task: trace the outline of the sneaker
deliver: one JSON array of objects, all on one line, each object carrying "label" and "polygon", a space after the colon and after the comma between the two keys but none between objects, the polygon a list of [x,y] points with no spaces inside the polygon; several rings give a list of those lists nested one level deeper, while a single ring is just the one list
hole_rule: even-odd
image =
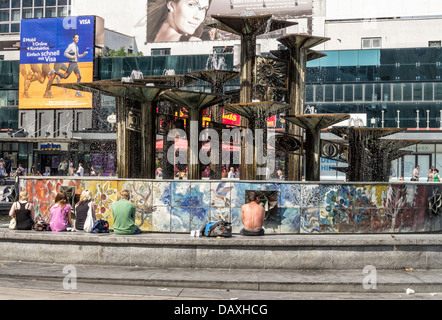
[{"label": "sneaker", "polygon": [[46,91],[43,97],[46,98],[52,99],[53,97],[52,93],[50,92],[52,91]]},{"label": "sneaker", "polygon": [[48,77],[49,78],[50,78],[55,74],[55,70],[53,69],[49,72]]}]

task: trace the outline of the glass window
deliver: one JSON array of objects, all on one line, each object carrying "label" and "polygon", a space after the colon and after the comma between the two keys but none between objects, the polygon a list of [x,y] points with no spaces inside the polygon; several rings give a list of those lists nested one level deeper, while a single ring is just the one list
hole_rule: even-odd
[{"label": "glass window", "polygon": [[0,8],[9,8],[10,2],[9,0],[0,0]]},{"label": "glass window", "polygon": [[395,83],[394,85],[393,83],[393,101],[402,101],[402,84]]},{"label": "glass window", "polygon": [[335,92],[334,101],[337,102],[342,102],[343,100],[343,86],[341,85],[335,85]]},{"label": "glass window", "polygon": [[392,101],[391,88],[391,84],[384,84],[382,85],[383,97],[383,101]]},{"label": "glass window", "polygon": [[433,101],[433,83],[424,83],[424,101]]},{"label": "glass window", "polygon": [[46,8],[45,15],[46,18],[52,18],[56,17],[56,8]]},{"label": "glass window", "polygon": [[9,24],[0,24],[0,33],[9,33]]},{"label": "glass window", "polygon": [[4,10],[0,11],[0,21],[6,22],[9,21],[9,10]]},{"label": "glass window", "polygon": [[334,89],[333,85],[325,85],[325,102],[333,102],[334,96]]},{"label": "glass window", "polygon": [[422,83],[414,83],[413,86],[413,101],[421,101],[423,100],[423,96]]},{"label": "glass window", "polygon": [[377,101],[382,101],[382,85],[380,84],[375,84],[374,87],[374,100]]},{"label": "glass window", "polygon": [[7,105],[7,91],[3,90],[1,90],[0,93],[0,107],[6,107]]},{"label": "glass window", "polygon": [[316,85],[315,88],[315,101],[318,102],[323,102],[324,100],[324,89],[323,85]]},{"label": "glass window", "polygon": [[68,7],[58,7],[58,17],[66,17],[68,15],[67,8]]},{"label": "glass window", "polygon": [[434,99],[440,101],[442,100],[442,83],[434,83]]},{"label": "glass window", "polygon": [[353,100],[353,85],[352,85],[346,84],[348,85],[344,85],[344,100],[347,102],[352,102]]},{"label": "glass window", "polygon": [[56,0],[46,0],[46,6],[56,6]]},{"label": "glass window", "polygon": [[314,86],[310,85],[307,85],[306,88],[306,93],[305,100],[308,102],[314,102],[313,96],[314,94]]},{"label": "glass window", "polygon": [[43,1],[45,0],[34,0],[34,6],[37,7],[41,7],[45,4],[44,3]]},{"label": "glass window", "polygon": [[8,106],[15,106],[16,104],[16,91],[10,90],[8,92]]},{"label": "glass window", "polygon": [[11,24],[11,33],[16,33],[20,32],[20,23],[13,23],[15,24]]},{"label": "glass window", "polygon": [[32,9],[23,9],[22,14],[22,19],[32,19],[33,17],[32,13]]},{"label": "glass window", "polygon": [[41,8],[38,8],[34,9],[34,18],[43,18],[43,9]]},{"label": "glass window", "polygon": [[365,84],[365,101],[373,101],[373,84]]},{"label": "glass window", "polygon": [[26,8],[32,7],[32,0],[23,0],[23,7]]},{"label": "glass window", "polygon": [[11,0],[11,8],[20,8],[20,0]]},{"label": "glass window", "polygon": [[361,84],[355,84],[354,87],[354,100],[357,101],[363,101],[363,85]]},{"label": "glass window", "polygon": [[11,10],[11,21],[20,21],[20,10]]},{"label": "glass window", "polygon": [[339,65],[342,66],[355,66],[359,65],[358,56],[358,51],[348,50],[350,51],[341,51],[339,57]]},{"label": "glass window", "polygon": [[411,83],[405,83],[401,86],[403,86],[403,101],[412,101],[412,89],[413,87]]},{"label": "glass window", "polygon": [[338,66],[339,62],[339,52],[337,51],[329,51],[328,53],[327,51],[327,56],[323,58],[319,59],[321,60],[321,66],[324,67],[334,67]]}]

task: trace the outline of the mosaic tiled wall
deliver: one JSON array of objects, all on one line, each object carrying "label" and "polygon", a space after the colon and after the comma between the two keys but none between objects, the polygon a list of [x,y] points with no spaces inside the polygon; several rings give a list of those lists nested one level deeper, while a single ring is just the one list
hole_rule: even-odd
[{"label": "mosaic tiled wall", "polygon": [[59,180],[37,179],[21,179],[21,188],[27,190],[29,195],[34,201],[37,212],[47,217],[49,208],[60,186],[75,186],[79,192],[88,189],[92,191],[97,208],[97,213],[112,223],[111,205],[117,200],[117,193],[124,188],[131,191],[131,200],[137,205],[137,215],[136,222],[144,232],[188,233],[192,230],[196,230],[212,219],[217,220],[221,218],[232,222],[234,234],[242,229],[241,214],[241,207],[245,202],[245,194],[247,190],[271,190],[278,191],[278,208],[276,214],[269,219],[264,226],[267,234],[344,233],[406,233],[442,231],[442,214],[434,214],[429,208],[429,200],[442,186],[435,184],[408,183],[402,184],[346,184],[272,183],[228,181],[224,182],[203,181],[199,182],[181,181],[172,182],[164,181],[134,181],[73,179]]}]

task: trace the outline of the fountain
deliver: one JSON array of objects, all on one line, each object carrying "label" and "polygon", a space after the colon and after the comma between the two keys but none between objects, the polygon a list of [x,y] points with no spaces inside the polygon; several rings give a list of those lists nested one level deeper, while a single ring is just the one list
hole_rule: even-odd
[{"label": "fountain", "polygon": [[387,136],[405,131],[407,129],[395,128],[379,128],[357,127],[336,127],[328,130],[330,132],[344,139],[348,144],[349,155],[348,158],[348,168],[342,169],[347,175],[347,180],[353,182],[361,182],[365,181],[378,182],[388,182],[390,177],[391,162],[407,153],[399,149],[418,144],[422,141],[416,140],[395,140],[381,139]]},{"label": "fountain", "polygon": [[[238,76],[238,73],[216,69],[220,66],[211,59],[207,70],[192,72],[182,76],[168,75],[153,77],[141,77],[136,73],[124,83],[119,79],[101,81],[90,83],[57,85],[70,89],[102,92],[117,97],[118,139],[118,179],[109,180],[67,179],[47,182],[46,186],[49,195],[58,184],[93,189],[100,213],[112,223],[109,206],[116,201],[117,190],[130,189],[137,207],[137,223],[143,231],[185,233],[198,229],[212,219],[225,219],[232,222],[235,234],[241,229],[241,210],[247,191],[270,191],[276,197],[273,224],[265,223],[266,233],[282,234],[368,232],[376,233],[440,231],[442,216],[429,218],[426,196],[432,193],[432,186],[400,183],[388,183],[391,161],[407,153],[400,149],[420,142],[415,140],[401,141],[388,139],[389,135],[402,131],[402,129],[364,128],[354,126],[334,127],[328,131],[342,138],[345,142],[329,142],[321,141],[321,131],[350,117],[343,114],[319,114],[304,106],[306,62],[324,55],[310,49],[330,39],[302,34],[289,35],[277,39],[289,49],[272,52],[276,58],[256,56],[256,39],[258,35],[290,26],[297,23],[275,20],[269,15],[244,17],[213,16],[218,21],[211,26],[241,35],[241,63],[239,100],[223,92],[223,85]],[[212,113],[215,125],[222,122],[221,107],[243,117],[239,128],[246,132],[255,129],[263,130],[263,135],[252,139],[243,139],[241,181],[201,181],[198,154],[201,144],[198,138],[201,130],[202,110],[213,106]],[[175,112],[179,106],[188,109],[188,138],[187,154],[189,181],[154,181],[156,127],[162,115],[178,127]],[[260,181],[264,168],[258,164],[258,140],[262,137],[263,157],[267,157],[267,118],[285,111],[286,131],[276,139],[283,144],[275,147],[286,150],[286,181],[265,183]],[[337,143],[341,151],[337,160],[348,162],[348,168],[336,168],[346,172],[348,183],[320,183],[319,167],[322,143]],[[197,79],[209,82],[212,88],[211,93],[189,91],[181,89]],[[40,190],[40,179],[29,179],[22,183],[31,196],[41,197],[33,191]],[[293,154],[298,148],[305,149],[306,182],[301,182],[301,153]],[[52,199],[38,199],[44,205],[37,209],[44,213]],[[163,132],[165,140],[173,124]],[[245,157],[253,160],[246,164]]]},{"label": "fountain", "polygon": [[284,119],[302,128],[306,129],[305,152],[305,157],[306,173],[305,177],[306,181],[320,181],[321,139],[321,131],[326,128],[350,118],[350,115],[342,114],[307,114],[305,115],[285,116]]}]

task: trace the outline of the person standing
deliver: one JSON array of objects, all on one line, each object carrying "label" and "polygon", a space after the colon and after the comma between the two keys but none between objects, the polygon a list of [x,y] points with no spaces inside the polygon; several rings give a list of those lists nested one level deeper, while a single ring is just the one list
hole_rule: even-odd
[{"label": "person standing", "polygon": [[58,173],[60,176],[64,176],[68,175],[66,173],[68,166],[67,162],[65,161],[67,160],[64,160],[59,164],[58,169]]},{"label": "person standing", "polygon": [[10,157],[6,157],[5,164],[5,168],[6,176],[10,177],[12,169],[12,163],[10,159]]},{"label": "person standing", "polygon": [[34,223],[34,206],[28,202],[28,195],[26,191],[22,191],[19,195],[19,201],[14,203],[11,207],[9,214],[10,217],[16,219],[16,230],[32,230]]},{"label": "person standing", "polygon": [[434,182],[441,182],[440,177],[439,171],[438,169],[434,169],[433,172],[434,172],[433,181]]},{"label": "person standing", "polygon": [[77,176],[83,177],[84,175],[84,169],[82,163],[79,163],[79,166],[77,171],[75,172],[79,175]]},{"label": "person standing", "polygon": [[114,223],[113,225],[115,234],[120,235],[124,235],[141,234],[142,232],[135,224],[136,207],[130,200],[130,191],[126,190],[121,190],[118,196],[119,200],[112,205],[112,214],[114,219]]},{"label": "person standing", "polygon": [[26,176],[26,172],[24,168],[23,168],[21,164],[19,164],[17,169],[16,172],[16,176]]},{"label": "person standing", "polygon": [[228,177],[226,178],[230,179],[234,179],[235,178],[235,174],[234,169],[235,168],[231,167],[229,173],[228,172]]},{"label": "person standing", "polygon": [[74,172],[73,171],[74,167],[73,169],[73,163],[70,159],[68,165],[68,174],[69,176],[73,176]]},{"label": "person standing", "polygon": [[412,177],[411,181],[419,181],[420,176],[419,175],[419,169],[420,169],[419,165],[416,165],[413,171]]},{"label": "person standing", "polygon": [[5,176],[5,163],[3,158],[1,158],[0,161],[0,176]]}]

